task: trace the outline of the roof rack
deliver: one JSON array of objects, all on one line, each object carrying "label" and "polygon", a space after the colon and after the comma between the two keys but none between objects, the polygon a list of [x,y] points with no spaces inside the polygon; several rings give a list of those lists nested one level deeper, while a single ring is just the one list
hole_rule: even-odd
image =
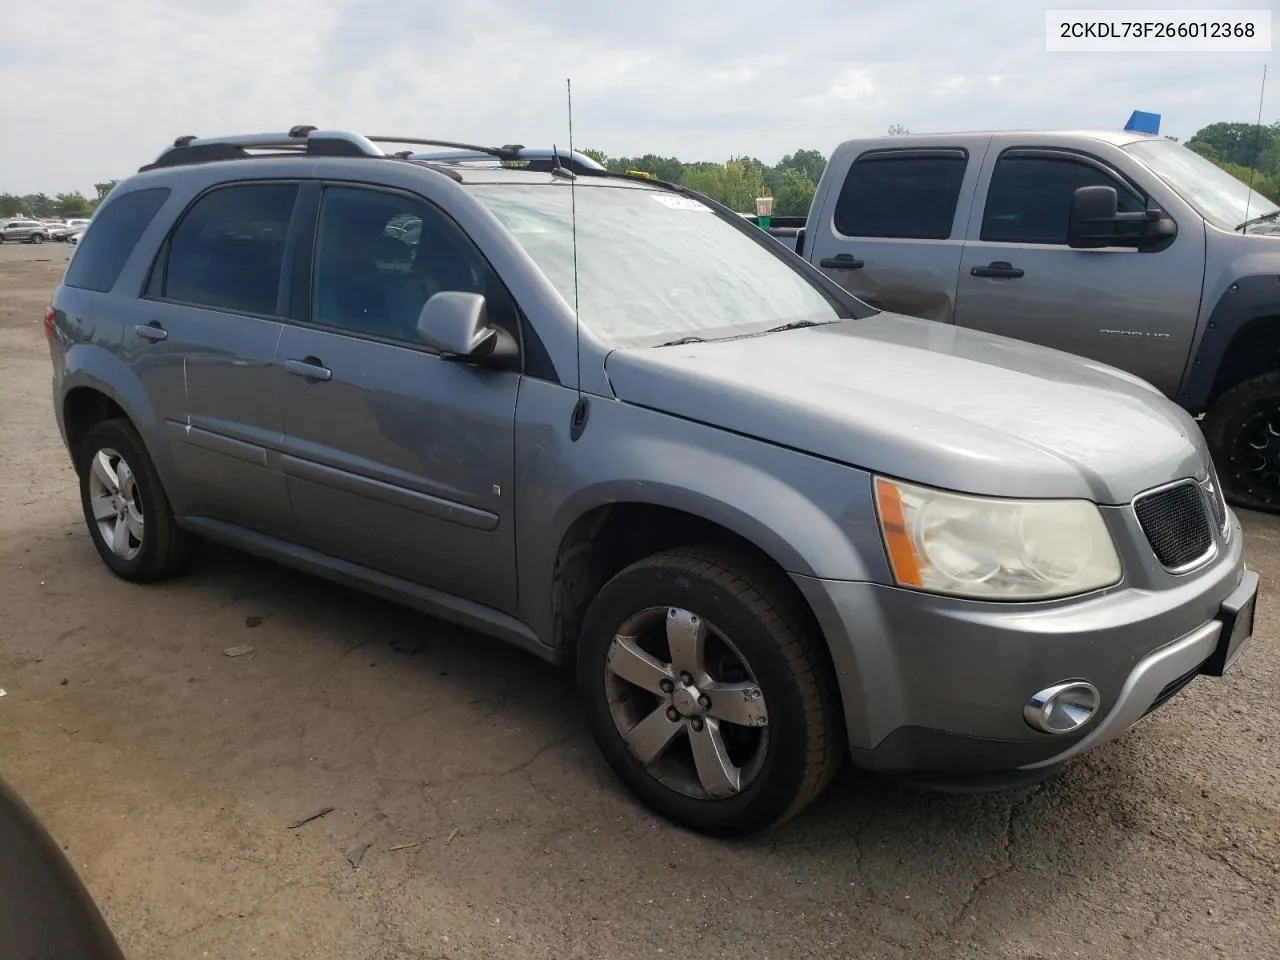
[{"label": "roof rack", "polygon": [[524,169],[540,172],[550,172],[558,168],[575,174],[603,172],[607,169],[589,156],[578,151],[570,152],[552,148],[505,147],[500,153],[483,148],[462,148],[451,151],[416,153],[409,155],[408,159],[449,165],[498,160],[510,162],[521,161]]},{"label": "roof rack", "polygon": [[[573,173],[600,172],[606,169],[580,152],[526,148],[518,143],[494,147],[444,140],[384,135],[367,136],[339,130],[322,130],[310,125],[297,125],[285,132],[248,134],[203,138],[192,136],[179,137],[151,163],[139,169],[145,170],[267,155],[296,155],[350,157],[387,157],[432,163],[457,164],[479,161],[524,161],[527,169],[542,171],[565,170]],[[388,154],[379,144],[396,144],[445,148],[442,152],[416,153],[408,149]]]}]

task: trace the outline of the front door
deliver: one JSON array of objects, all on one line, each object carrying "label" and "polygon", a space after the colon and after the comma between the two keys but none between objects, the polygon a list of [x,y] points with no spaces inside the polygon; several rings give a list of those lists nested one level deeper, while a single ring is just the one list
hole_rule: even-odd
[{"label": "front door", "polygon": [[287,490],[278,460],[283,433],[275,356],[288,301],[283,267],[286,243],[298,191],[297,182],[239,183],[216,188],[196,200],[162,247],[134,326],[125,329],[125,351],[150,394],[167,398],[161,413],[175,472],[171,495],[179,515],[210,518],[282,536],[291,529]]},{"label": "front door", "polygon": [[514,305],[491,270],[462,233],[438,209],[417,197],[367,187],[330,185],[323,192],[316,231],[309,309],[284,331],[280,344],[285,470],[299,539],[314,549],[512,613],[516,605],[514,526],[514,417],[520,373],[483,370],[440,358],[417,337],[416,320],[426,297],[440,290],[471,290],[486,295],[490,321],[515,327]]},{"label": "front door", "polygon": [[[1202,225],[1197,222],[1179,223],[1180,233],[1165,249],[1145,251],[1124,247],[1078,250],[1066,246],[1073,191],[1080,186],[1104,185],[1116,187],[1121,212],[1146,210],[1148,198],[1134,185],[1099,158],[1048,149],[1007,149],[997,155],[995,147],[983,215],[973,217],[961,262],[956,307],[956,324],[1050,346],[1125,369],[1147,380],[1171,396],[1177,390],[1195,328],[1203,275],[1204,241]],[[1138,229],[1125,223],[1120,230]]]}]

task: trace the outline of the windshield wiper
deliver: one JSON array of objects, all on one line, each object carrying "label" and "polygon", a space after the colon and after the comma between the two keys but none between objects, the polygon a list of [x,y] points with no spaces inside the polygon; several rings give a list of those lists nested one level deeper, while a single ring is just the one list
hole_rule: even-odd
[{"label": "windshield wiper", "polygon": [[666,347],[679,345],[705,342],[704,338],[696,336],[686,336],[681,338],[665,342],[658,345],[660,347]]},{"label": "windshield wiper", "polygon": [[765,330],[764,333],[769,333],[780,332],[795,329],[824,325],[823,323],[817,321],[805,319],[790,322]]},{"label": "windshield wiper", "polygon": [[1257,224],[1274,220],[1280,216],[1280,208],[1268,213],[1251,218],[1237,225],[1234,229],[1236,231],[1242,231],[1251,226]]}]

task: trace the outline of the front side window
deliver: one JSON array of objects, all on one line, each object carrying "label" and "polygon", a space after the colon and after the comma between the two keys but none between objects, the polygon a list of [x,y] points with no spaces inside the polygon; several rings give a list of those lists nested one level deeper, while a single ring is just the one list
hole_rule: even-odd
[{"label": "front side window", "polygon": [[1123,149],[1140,160],[1211,223],[1223,229],[1235,229],[1246,220],[1256,216],[1273,214],[1278,206],[1220,167],[1184,146],[1164,138],[1139,141],[1126,145]]},{"label": "front side window", "polygon": [[837,201],[834,217],[836,230],[848,237],[934,239],[950,238],[968,157],[959,150],[943,153],[889,152],[861,156],[851,167]]},{"label": "front side window", "polygon": [[828,322],[850,317],[849,311],[793,265],[795,258],[770,241],[761,244],[699,201],[676,193],[625,183],[610,185],[581,183],[576,189],[577,268],[575,281],[573,196],[566,181],[541,184],[479,184],[470,188],[515,237],[571,308],[576,304],[581,322],[606,341],[621,346],[657,345],[686,337],[715,339],[761,333],[773,327],[794,322]]},{"label": "front side window", "polygon": [[[1000,157],[992,174],[984,214],[980,239],[984,241],[1067,245],[1073,193],[1080,186],[1110,186],[1117,190],[1118,212],[1142,212],[1148,203],[1130,188],[1094,165],[1085,161],[1053,156],[1013,155]],[[1140,235],[1141,223],[1115,224],[1117,237]]]},{"label": "front side window", "polygon": [[330,187],[323,194],[314,254],[312,322],[365,335],[421,344],[416,325],[423,305],[430,296],[439,291],[473,292],[485,296],[489,321],[516,335],[515,307],[509,295],[491,269],[456,225],[430,204],[414,197],[364,188]]},{"label": "front side window", "polygon": [[[268,316],[279,315],[279,299],[286,238],[298,189],[297,183],[247,183],[214,189],[196,201],[171,235],[160,295],[166,299],[226,311]],[[98,228],[92,225],[85,237],[91,237]]]}]

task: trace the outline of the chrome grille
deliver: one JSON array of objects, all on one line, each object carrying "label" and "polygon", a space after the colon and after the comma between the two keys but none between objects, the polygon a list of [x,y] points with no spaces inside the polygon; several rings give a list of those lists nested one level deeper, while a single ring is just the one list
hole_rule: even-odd
[{"label": "chrome grille", "polygon": [[1211,470],[1208,477],[1202,485],[1205,495],[1209,502],[1215,524],[1219,530],[1225,531],[1227,527],[1227,510],[1223,493],[1215,471]]},{"label": "chrome grille", "polygon": [[1139,496],[1134,502],[1135,513],[1156,557],[1165,568],[1175,570],[1187,567],[1205,556],[1213,547],[1213,534],[1210,524],[1205,495],[1199,483],[1189,480]]}]

